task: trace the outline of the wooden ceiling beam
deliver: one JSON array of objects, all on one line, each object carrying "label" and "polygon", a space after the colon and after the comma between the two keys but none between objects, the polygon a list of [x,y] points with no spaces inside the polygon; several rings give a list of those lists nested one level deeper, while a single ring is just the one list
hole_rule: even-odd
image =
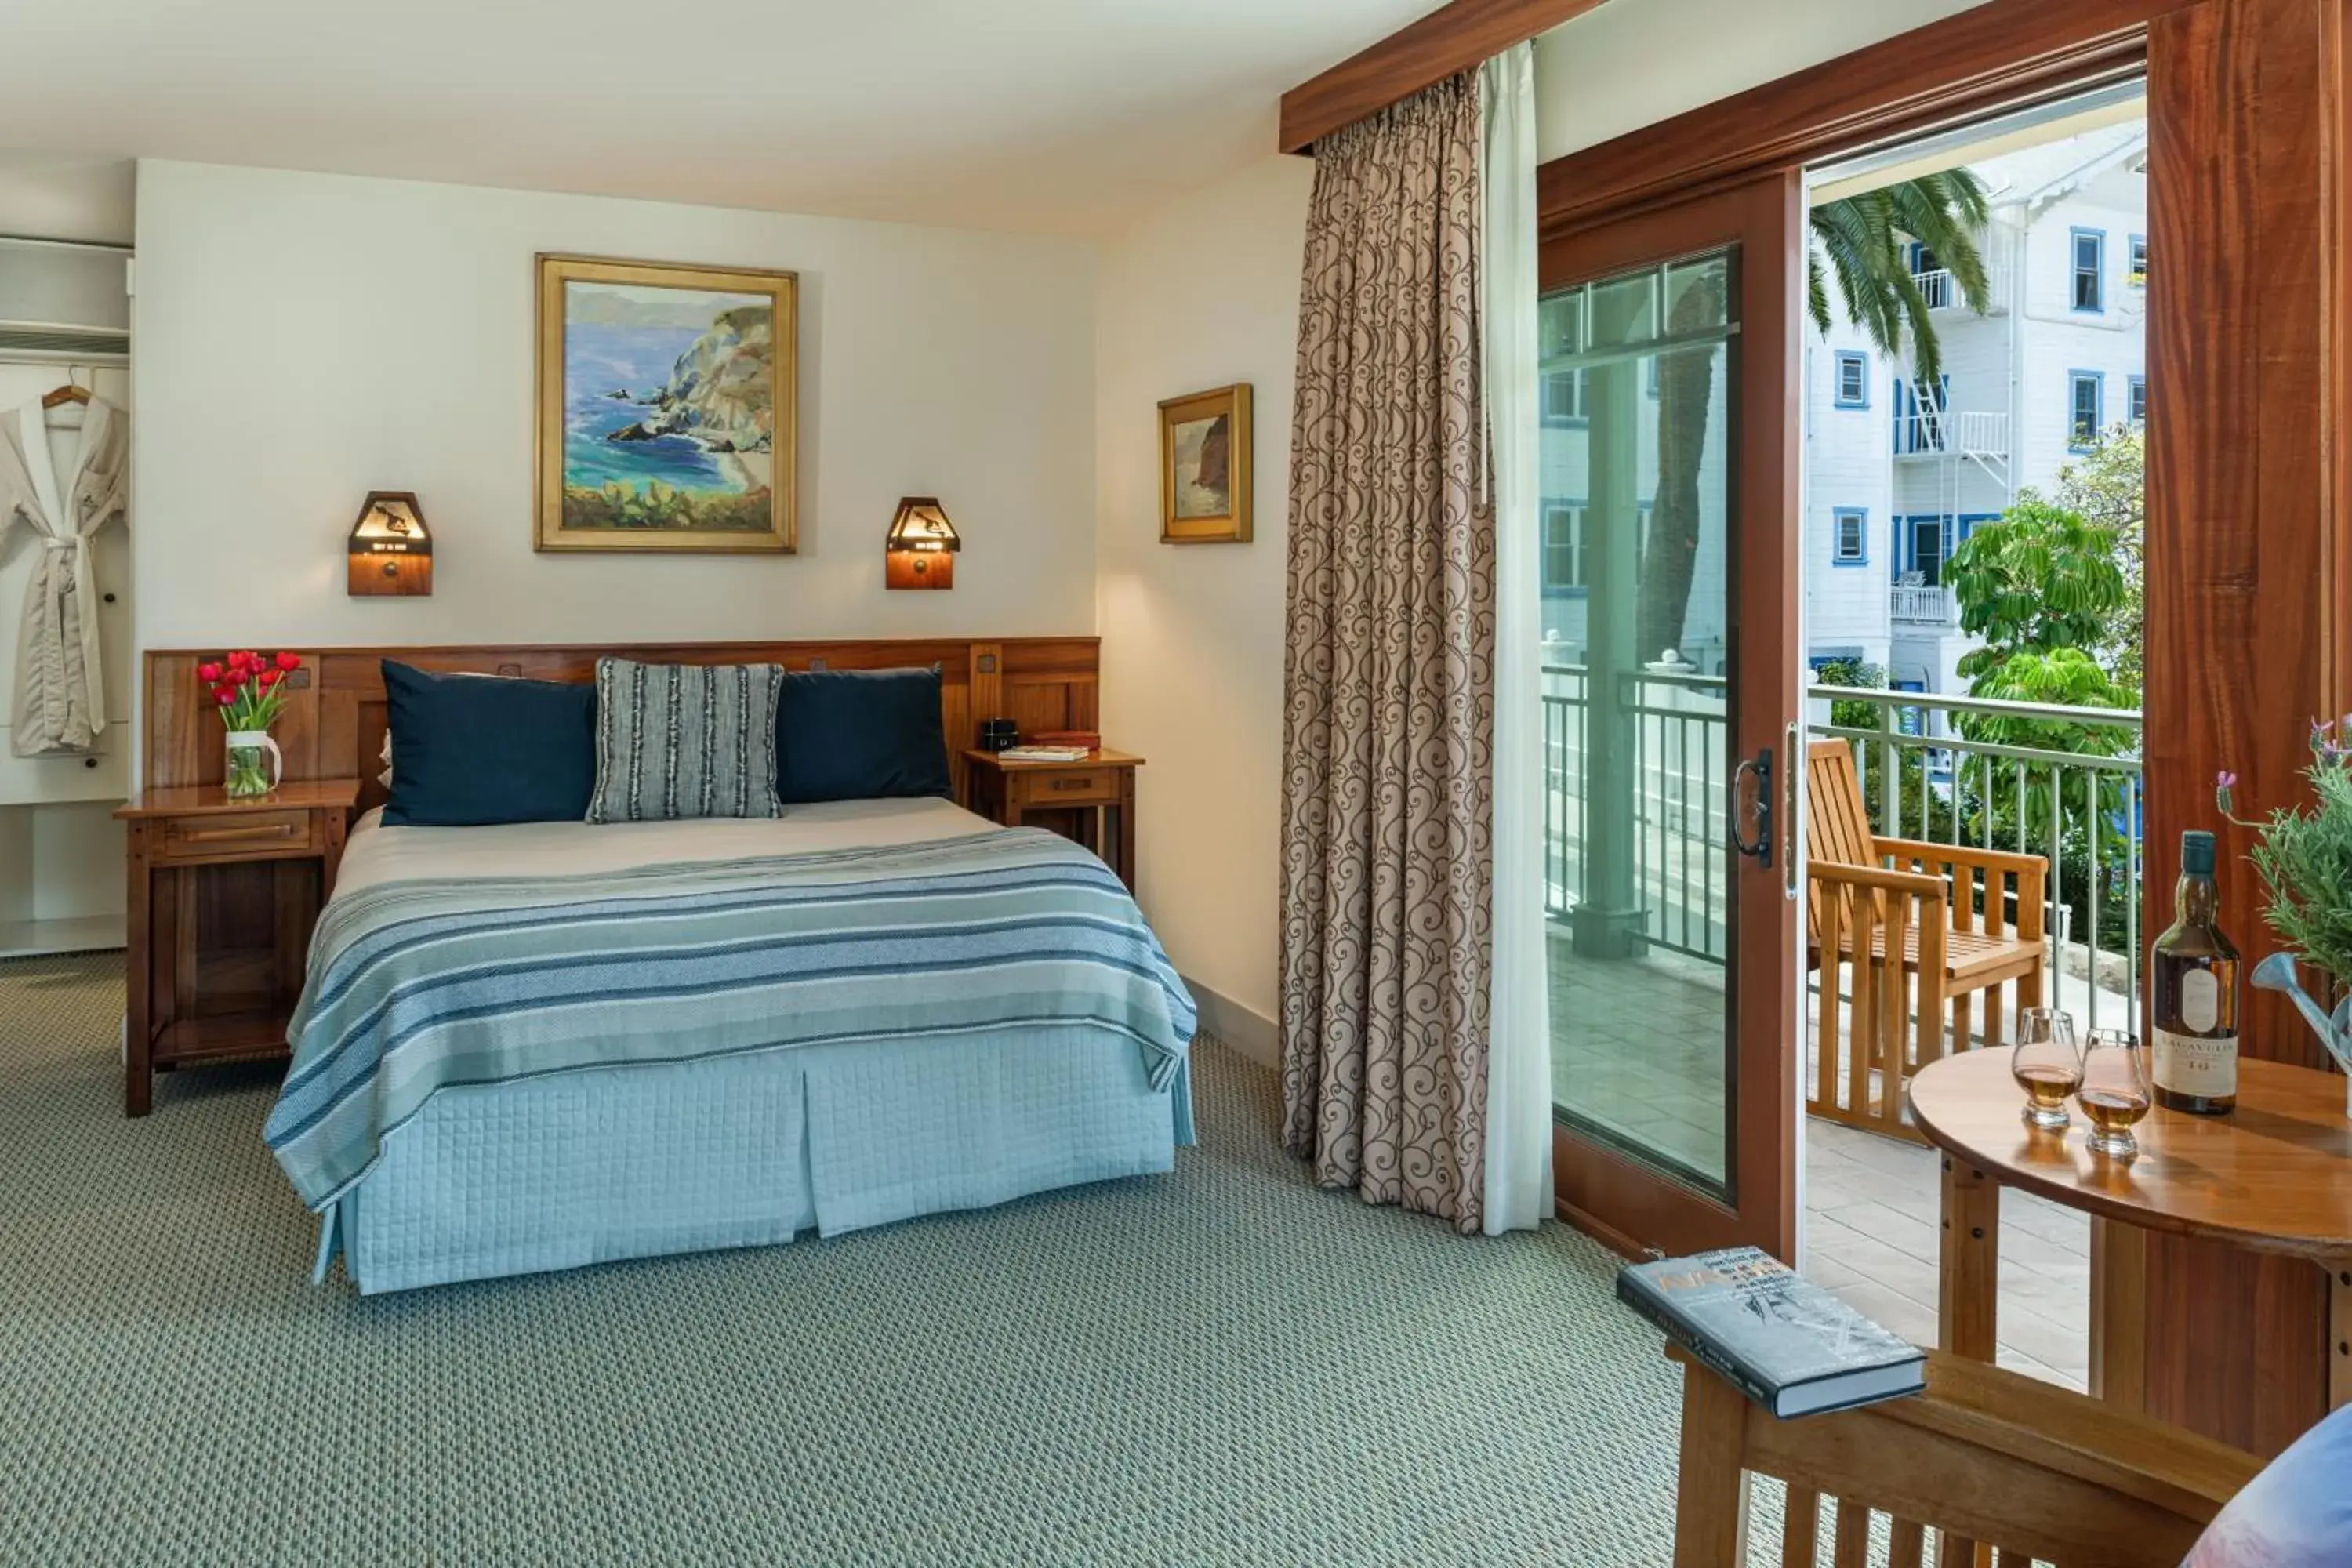
[{"label": "wooden ceiling beam", "polygon": [[1281,102],[1279,147],[1285,153],[1307,153],[1321,137],[1595,8],[1604,0],[1452,0],[1448,3],[1285,94]]}]

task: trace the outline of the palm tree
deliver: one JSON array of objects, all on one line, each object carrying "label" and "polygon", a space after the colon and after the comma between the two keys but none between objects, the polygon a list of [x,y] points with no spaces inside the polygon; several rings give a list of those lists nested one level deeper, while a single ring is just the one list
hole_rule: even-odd
[{"label": "palm tree", "polygon": [[[1917,386],[1940,387],[1942,373],[1939,342],[1930,319],[1932,305],[1913,276],[1908,243],[1923,244],[1954,279],[1965,304],[1980,313],[1988,308],[1989,281],[1976,237],[1989,218],[1984,186],[1971,172],[1963,168],[1916,177],[1812,208],[1808,263],[1808,310],[1816,327],[1826,333],[1831,325],[1827,277],[1834,273],[1850,318],[1887,356],[1898,356],[1907,340]],[[1699,468],[1703,459],[1717,351],[1706,348],[1664,353],[1659,360],[1659,474],[1650,522],[1636,633],[1642,658],[1653,658],[1681,643],[1701,529]],[[1701,274],[1670,307],[1670,332],[1719,319],[1723,302],[1714,279]]]},{"label": "palm tree", "polygon": [[1914,277],[1907,246],[1913,240],[1924,246],[1954,279],[1967,306],[1981,314],[1988,307],[1989,282],[1976,236],[1989,220],[1984,185],[1971,171],[1962,168],[1921,176],[1813,206],[1809,217],[1812,238],[1808,258],[1808,308],[1815,327],[1825,334],[1832,327],[1826,278],[1833,271],[1852,324],[1862,327],[1881,353],[1895,358],[1908,338],[1916,385],[1932,388],[1941,384],[1940,344],[1930,319],[1931,304]]}]

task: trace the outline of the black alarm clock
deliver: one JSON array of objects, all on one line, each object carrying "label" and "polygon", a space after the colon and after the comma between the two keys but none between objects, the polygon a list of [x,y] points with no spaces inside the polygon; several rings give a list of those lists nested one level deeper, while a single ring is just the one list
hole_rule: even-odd
[{"label": "black alarm clock", "polygon": [[1019,738],[1017,727],[1013,721],[1006,718],[985,719],[981,722],[979,743],[981,749],[992,752],[1000,752],[1016,745]]}]

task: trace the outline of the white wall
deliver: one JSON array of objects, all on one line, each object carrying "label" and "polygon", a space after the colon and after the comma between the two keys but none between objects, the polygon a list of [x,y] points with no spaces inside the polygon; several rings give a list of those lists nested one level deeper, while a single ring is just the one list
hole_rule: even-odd
[{"label": "white wall", "polygon": [[[1082,634],[1095,629],[1094,259],[1084,243],[629,201],[150,161],[139,166],[138,226],[135,635],[139,647],[849,637]],[[786,268],[801,275],[801,553],[788,558],[533,554],[533,254],[541,250]],[[415,489],[436,535],[436,588],[430,599],[349,598],[341,542],[370,488]],[[950,593],[884,591],[880,542],[900,495],[939,494],[966,541]]]},{"label": "white wall", "polygon": [[[1276,1006],[1286,501],[1297,307],[1305,216],[1314,171],[1307,160],[1271,155],[1179,202],[1104,247],[1099,266],[1097,367],[1099,616],[1104,656],[1103,720],[1107,741],[1149,758],[1139,776],[1141,900],[1172,957],[1213,1014],[1225,1002],[1255,1017],[1212,1019],[1242,1049],[1267,1051]],[[1171,546],[1159,542],[1158,401],[1241,380],[1254,384],[1255,540],[1247,544]]]},{"label": "white wall", "polygon": [[1963,11],[1982,0],[1612,0],[1537,40],[1536,79],[1539,158],[1549,160],[1674,116]]}]

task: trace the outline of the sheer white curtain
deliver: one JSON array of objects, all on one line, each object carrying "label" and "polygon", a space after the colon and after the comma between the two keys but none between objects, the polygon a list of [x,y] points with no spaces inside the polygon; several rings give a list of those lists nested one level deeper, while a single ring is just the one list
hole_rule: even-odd
[{"label": "sheer white curtain", "polygon": [[1496,542],[1493,794],[1493,935],[1486,1120],[1485,1230],[1489,1234],[1532,1227],[1553,1212],[1549,1011],[1544,921],[1538,493],[1537,165],[1532,45],[1523,43],[1490,59],[1481,69],[1483,380],[1490,437]]}]

